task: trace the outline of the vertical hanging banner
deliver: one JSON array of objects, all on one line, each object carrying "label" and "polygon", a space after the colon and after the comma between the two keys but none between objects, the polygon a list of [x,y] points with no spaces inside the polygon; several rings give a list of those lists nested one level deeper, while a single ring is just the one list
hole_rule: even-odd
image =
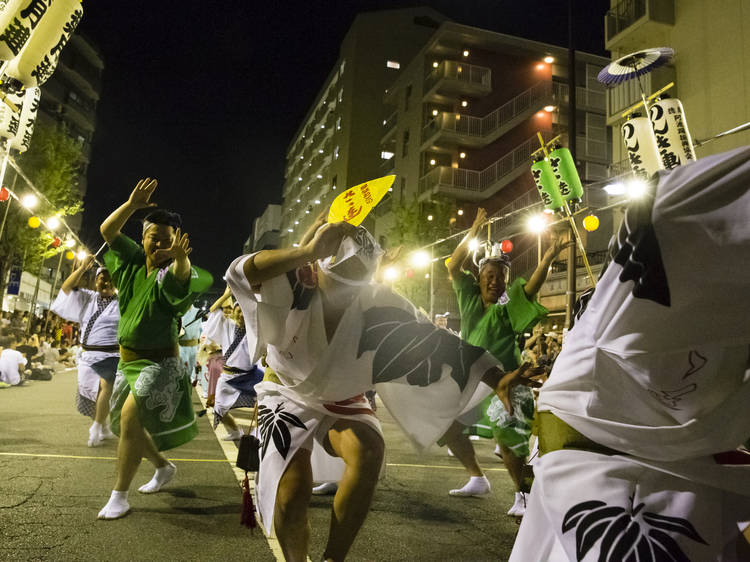
[{"label": "vertical hanging banner", "polygon": [[0,60],[10,60],[18,55],[25,45],[42,16],[53,0],[30,0],[0,0]]},{"label": "vertical hanging banner", "polygon": [[28,40],[17,56],[12,59],[5,70],[5,74],[24,87],[29,88],[42,85],[52,74],[58,62],[63,48],[67,43],[82,18],[83,10],[80,0],[31,0],[29,6],[21,14],[30,10],[39,16]]},{"label": "vertical hanging banner", "polygon": [[531,169],[532,176],[536,185],[540,196],[547,210],[555,212],[561,212],[564,206],[563,199],[558,186],[553,170],[549,161],[547,161],[541,153],[537,160],[532,164]]},{"label": "vertical hanging banner", "polygon": [[664,167],[657,145],[655,136],[649,120],[636,114],[623,124],[621,130],[632,171],[638,177],[645,180]]},{"label": "vertical hanging banner", "polygon": [[19,124],[15,136],[11,138],[11,148],[15,149],[22,153],[29,148],[39,105],[41,91],[39,87],[25,89],[20,114],[17,116]]},{"label": "vertical hanging banner", "polygon": [[389,175],[363,183],[345,190],[333,201],[329,211],[328,222],[338,222],[345,221],[357,227],[390,189],[395,179],[396,175]]},{"label": "vertical hanging banner", "polygon": [[572,210],[582,201],[583,193],[583,187],[574,161],[571,153],[568,148],[559,146],[553,149],[549,154],[549,160],[552,170],[557,181],[560,194],[566,202],[568,202]]},{"label": "vertical hanging banner", "polygon": [[[0,138],[5,139],[13,139],[18,134],[20,127],[20,112],[15,112],[4,103],[0,103]],[[24,99],[24,95],[8,94],[6,99],[11,102],[21,109]]]},{"label": "vertical hanging banner", "polygon": [[652,104],[649,114],[655,135],[658,149],[664,165],[668,169],[696,160],[696,156],[685,118],[683,107],[679,99],[665,98]]}]

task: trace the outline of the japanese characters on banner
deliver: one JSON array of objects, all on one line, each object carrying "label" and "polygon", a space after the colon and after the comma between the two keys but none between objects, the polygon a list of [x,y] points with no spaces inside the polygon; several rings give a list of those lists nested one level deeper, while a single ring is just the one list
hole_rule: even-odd
[{"label": "japanese characters on banner", "polygon": [[16,115],[19,123],[15,136],[11,137],[11,148],[15,149],[22,153],[29,148],[39,105],[40,95],[40,88],[29,88],[25,90],[23,98],[23,103],[21,107],[20,115]]},{"label": "japanese characters on banner", "polygon": [[549,161],[540,154],[536,162],[532,163],[531,170],[532,176],[537,187],[540,196],[547,210],[554,212],[562,211],[564,205],[562,196],[558,187],[554,172]]},{"label": "japanese characters on banner", "polygon": [[[19,11],[16,21],[22,24],[21,28],[14,28],[13,35],[8,35],[4,41],[6,45],[18,46],[25,39],[23,46],[8,64],[4,74],[27,88],[42,85],[52,74],[58,62],[62,50],[82,18],[83,10],[80,0],[27,0],[27,6]],[[7,28],[2,34],[7,35],[11,28]]]},{"label": "japanese characters on banner", "polygon": [[582,200],[583,194],[583,187],[574,161],[571,153],[569,149],[561,146],[557,146],[549,153],[549,161],[558,184],[559,192],[562,197],[570,206],[573,211]]},{"label": "japanese characters on banner", "polygon": [[329,211],[328,222],[338,222],[345,221],[357,227],[390,189],[395,179],[396,175],[389,175],[366,182],[347,189],[333,200]]},{"label": "japanese characters on banner", "polygon": [[17,113],[4,104],[0,104],[0,138],[11,140],[10,147],[21,152],[26,151],[29,147],[40,98],[40,88],[29,88],[21,94],[8,94],[7,98],[21,110]]},{"label": "japanese characters on banner", "polygon": [[682,104],[678,99],[666,98],[656,102],[651,106],[649,114],[656,140],[658,151],[665,168],[669,169],[696,160],[695,150],[688,129]]},{"label": "japanese characters on banner", "polygon": [[632,171],[638,178],[647,179],[659,170],[664,168],[657,146],[657,142],[650,122],[646,117],[634,116],[624,123],[621,128],[624,141]]},{"label": "japanese characters on banner", "polygon": [[[33,7],[34,2],[27,0],[0,0],[0,60],[9,60],[17,56],[28,40],[32,30],[38,21],[37,11]],[[41,5],[42,14],[48,5],[48,1],[44,0]]]}]

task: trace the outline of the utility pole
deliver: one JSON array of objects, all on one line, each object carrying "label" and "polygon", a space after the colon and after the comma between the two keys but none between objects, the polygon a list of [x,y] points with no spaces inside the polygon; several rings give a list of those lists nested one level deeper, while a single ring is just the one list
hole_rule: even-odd
[{"label": "utility pole", "polygon": [[[568,0],[568,78],[569,96],[568,119],[568,138],[569,148],[574,162],[577,162],[576,153],[576,71],[576,61],[574,43],[573,12],[573,0]],[[577,254],[576,243],[570,245],[568,249],[566,307],[566,327],[570,327],[576,299],[576,262]],[[569,235],[571,240],[575,240],[575,235],[572,226],[569,226]]]}]

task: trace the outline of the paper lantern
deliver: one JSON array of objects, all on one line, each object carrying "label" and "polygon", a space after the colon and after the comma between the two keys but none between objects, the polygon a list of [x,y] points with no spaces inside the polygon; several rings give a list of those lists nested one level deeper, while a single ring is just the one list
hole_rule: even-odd
[{"label": "paper lantern", "polygon": [[555,177],[549,162],[541,157],[531,165],[531,173],[546,209],[555,212],[561,211],[564,206],[562,197],[559,191]]},{"label": "paper lantern", "polygon": [[28,219],[27,223],[29,227],[34,228],[34,229],[39,227],[41,223],[41,222],[39,218],[40,217],[32,216]]},{"label": "paper lantern", "polygon": [[395,179],[396,175],[389,175],[349,188],[335,198],[329,210],[328,223],[345,221],[356,226],[360,224],[390,189]]},{"label": "paper lantern", "polygon": [[54,238],[51,244],[53,246],[51,247],[58,248],[61,244],[61,239],[58,237],[54,237]]},{"label": "paper lantern", "polygon": [[597,216],[593,215],[587,215],[583,220],[583,226],[585,230],[589,232],[593,232],[597,230],[600,222]]},{"label": "paper lantern", "polygon": [[20,113],[18,116],[18,127],[15,136],[11,137],[11,148],[15,149],[22,153],[29,148],[32,135],[39,106],[41,92],[40,88],[27,88],[24,93],[23,102]]},{"label": "paper lantern", "polygon": [[8,189],[4,187],[3,187],[1,188],[0,189],[0,202],[4,202],[8,200],[10,196],[10,193]]},{"label": "paper lantern", "polygon": [[11,80],[9,85],[19,91],[21,85],[28,88],[42,85],[52,74],[57,64],[62,50],[82,18],[83,10],[80,0],[35,0],[34,3],[43,17],[39,18],[27,42],[17,55],[8,64],[5,73]]},{"label": "paper lantern", "polygon": [[656,143],[656,139],[649,120],[636,114],[622,125],[621,129],[631,168],[635,175],[645,180],[664,167]]},{"label": "paper lantern", "polygon": [[549,152],[549,161],[553,172],[557,181],[560,194],[565,201],[574,209],[582,200],[583,194],[583,187],[573,158],[569,149],[565,147],[558,147]]},{"label": "paper lantern", "polygon": [[20,112],[24,99],[23,95],[8,94],[7,99],[19,108],[19,112],[14,111],[4,103],[0,103],[0,136],[4,139],[12,139],[18,134],[20,127]]},{"label": "paper lantern", "polygon": [[40,17],[44,14],[51,0],[43,0],[36,3],[38,6],[34,9],[29,10],[26,5],[29,4],[28,0],[6,0],[0,8],[0,60],[10,60],[19,54],[27,42]]},{"label": "paper lantern", "polygon": [[65,252],[65,258],[68,260],[72,260],[75,258],[75,254],[73,251],[69,250]]},{"label": "paper lantern", "polygon": [[682,104],[678,99],[667,98],[654,103],[649,110],[649,115],[655,136],[660,157],[665,168],[670,169],[697,159],[686,121]]},{"label": "paper lantern", "polygon": [[513,251],[514,246],[512,242],[510,240],[506,239],[501,242],[501,249],[503,253],[507,254]]}]

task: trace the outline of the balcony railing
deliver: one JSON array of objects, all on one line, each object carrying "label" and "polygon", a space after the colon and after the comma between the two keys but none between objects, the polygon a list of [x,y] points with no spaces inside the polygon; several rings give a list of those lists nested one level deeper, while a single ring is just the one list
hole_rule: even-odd
[{"label": "balcony railing", "polygon": [[[600,110],[603,113],[606,109],[606,92],[604,88],[597,90],[578,86],[576,89],[576,103],[579,108],[587,107]],[[554,94],[559,103],[568,102],[569,87],[567,84],[554,82]]]},{"label": "balcony railing", "polygon": [[611,8],[606,15],[606,21],[607,37],[611,38],[629,27],[636,21],[646,14],[646,0],[623,0]]},{"label": "balcony railing", "polygon": [[480,194],[504,178],[510,175],[521,166],[530,166],[530,156],[539,146],[537,137],[533,136],[482,171],[464,169],[441,166],[431,171],[419,180],[419,194],[427,192],[438,186],[443,186],[454,189],[463,190]]},{"label": "balcony railing", "polygon": [[604,161],[609,163],[611,150],[609,142],[594,139],[582,135],[576,136],[576,157],[590,159],[591,158]]},{"label": "balcony railing", "polygon": [[440,113],[423,128],[422,141],[424,142],[439,131],[448,131],[468,136],[479,138],[489,137],[521,115],[530,110],[535,110],[552,97],[553,93],[552,81],[540,81],[483,117],[476,117],[458,113],[444,112]]},{"label": "balcony railing", "polygon": [[463,83],[469,85],[479,86],[488,91],[491,89],[491,68],[454,61],[444,61],[424,79],[424,92],[429,92],[440,80],[450,80]]}]

